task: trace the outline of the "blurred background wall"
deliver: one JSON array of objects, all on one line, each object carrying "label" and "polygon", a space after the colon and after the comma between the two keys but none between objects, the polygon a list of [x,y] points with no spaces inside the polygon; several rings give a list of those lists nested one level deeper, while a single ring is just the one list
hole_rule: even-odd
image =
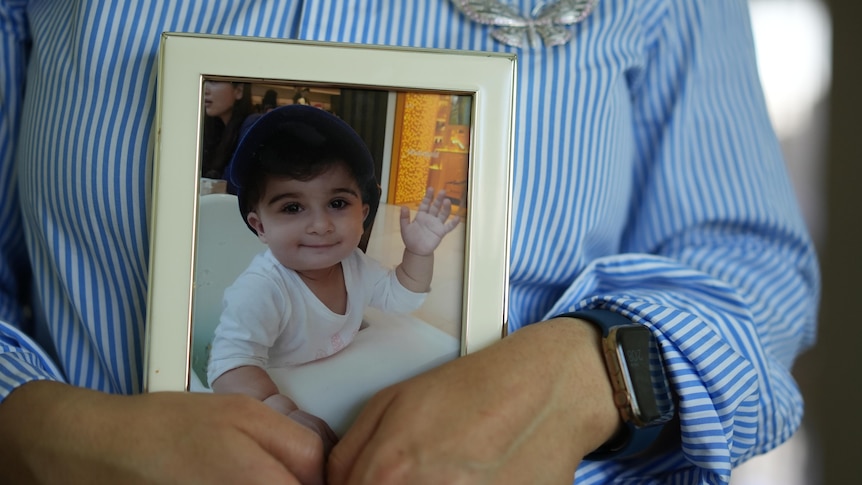
[{"label": "blurred background wall", "polygon": [[820,255],[823,283],[817,345],[800,357],[793,370],[806,401],[806,413],[801,431],[786,444],[741,466],[733,475],[732,485],[824,485],[858,483],[862,460],[862,417],[862,318],[857,308],[862,300],[862,231],[857,227],[862,220],[862,135],[856,131],[862,116],[862,53],[862,3],[840,0],[749,0],[758,55],[758,64],[770,111],[808,224]]},{"label": "blurred background wall", "polygon": [[823,276],[823,295],[820,314],[819,344],[800,361],[800,380],[808,402],[808,419],[822,468],[822,484],[859,483],[862,464],[862,417],[862,320],[859,309],[862,298],[862,233],[859,226],[862,221],[862,146],[858,130],[862,113],[862,67],[860,49],[862,45],[862,4],[853,1],[829,0],[827,4],[831,14],[832,32],[832,80],[828,106],[828,131],[824,162],[825,235],[820,252]]}]

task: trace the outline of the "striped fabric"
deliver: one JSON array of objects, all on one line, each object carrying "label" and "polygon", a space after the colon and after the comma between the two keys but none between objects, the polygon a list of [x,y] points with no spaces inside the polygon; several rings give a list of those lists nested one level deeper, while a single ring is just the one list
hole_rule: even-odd
[{"label": "striped fabric", "polygon": [[[788,369],[799,352],[813,342],[819,286],[818,268],[766,112],[755,68],[747,5],[743,0],[600,0],[593,14],[574,28],[574,41],[563,47],[519,51],[510,313],[512,330],[565,311],[589,307],[608,308],[646,325],[659,337],[673,384],[680,398],[681,447],[665,456],[636,464],[584,463],[578,470],[577,483],[718,483],[728,481],[731,467],[786,440],[800,424],[802,401]],[[0,396],[31,379],[56,379],[113,393],[140,392],[148,251],[146,223],[155,108],[156,54],[161,31],[183,31],[481,50],[514,51],[491,40],[488,28],[471,23],[444,0],[170,1],[111,2],[104,0],[0,0],[0,259]],[[31,325],[19,308],[33,293],[35,323]],[[511,1],[526,14],[541,2]]]}]

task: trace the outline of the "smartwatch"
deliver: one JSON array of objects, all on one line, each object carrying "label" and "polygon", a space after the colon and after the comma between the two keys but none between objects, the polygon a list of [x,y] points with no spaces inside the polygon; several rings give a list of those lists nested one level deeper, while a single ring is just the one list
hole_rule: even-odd
[{"label": "smartwatch", "polygon": [[606,310],[593,309],[562,314],[558,317],[576,318],[592,323],[601,329],[603,353],[614,395],[614,400],[625,426],[623,433],[586,456],[585,460],[601,460],[631,456],[647,449],[656,439],[663,428],[674,417],[675,409],[673,396],[655,337],[647,327],[632,322],[620,314]]}]

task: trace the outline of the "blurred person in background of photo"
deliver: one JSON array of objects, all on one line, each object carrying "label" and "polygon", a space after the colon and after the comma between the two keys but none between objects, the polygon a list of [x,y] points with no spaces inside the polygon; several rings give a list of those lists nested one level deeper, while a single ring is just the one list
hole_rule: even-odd
[{"label": "blurred person in background of photo", "polygon": [[207,80],[204,83],[204,99],[205,117],[204,122],[201,176],[212,179],[224,179],[224,171],[232,156],[238,142],[243,124],[248,116],[253,113],[251,87],[250,83]]}]

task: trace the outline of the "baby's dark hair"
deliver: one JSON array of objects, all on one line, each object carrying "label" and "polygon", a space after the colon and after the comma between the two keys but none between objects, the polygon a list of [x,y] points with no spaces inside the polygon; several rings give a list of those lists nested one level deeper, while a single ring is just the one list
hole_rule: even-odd
[{"label": "baby's dark hair", "polygon": [[366,144],[351,126],[333,114],[308,105],[285,105],[264,114],[252,123],[240,141],[227,172],[229,185],[236,194],[241,215],[251,231],[257,233],[247,220],[248,213],[255,209],[263,196],[269,177],[283,177],[305,181],[310,180],[339,163],[343,163],[358,184],[363,203],[369,205],[369,212],[364,224],[366,231],[372,223],[380,201],[380,189],[376,178],[373,158]]},{"label": "baby's dark hair", "polygon": [[342,155],[326,146],[312,146],[292,136],[272,137],[261,145],[250,161],[253,168],[248,172],[246,189],[240,193],[240,205],[244,214],[255,210],[264,195],[267,182],[271,177],[276,177],[304,181],[311,180],[340,164],[346,168],[359,187],[363,203],[372,204],[376,197],[372,191],[376,190],[376,180],[373,173],[361,170],[357,163],[351,163]]}]

